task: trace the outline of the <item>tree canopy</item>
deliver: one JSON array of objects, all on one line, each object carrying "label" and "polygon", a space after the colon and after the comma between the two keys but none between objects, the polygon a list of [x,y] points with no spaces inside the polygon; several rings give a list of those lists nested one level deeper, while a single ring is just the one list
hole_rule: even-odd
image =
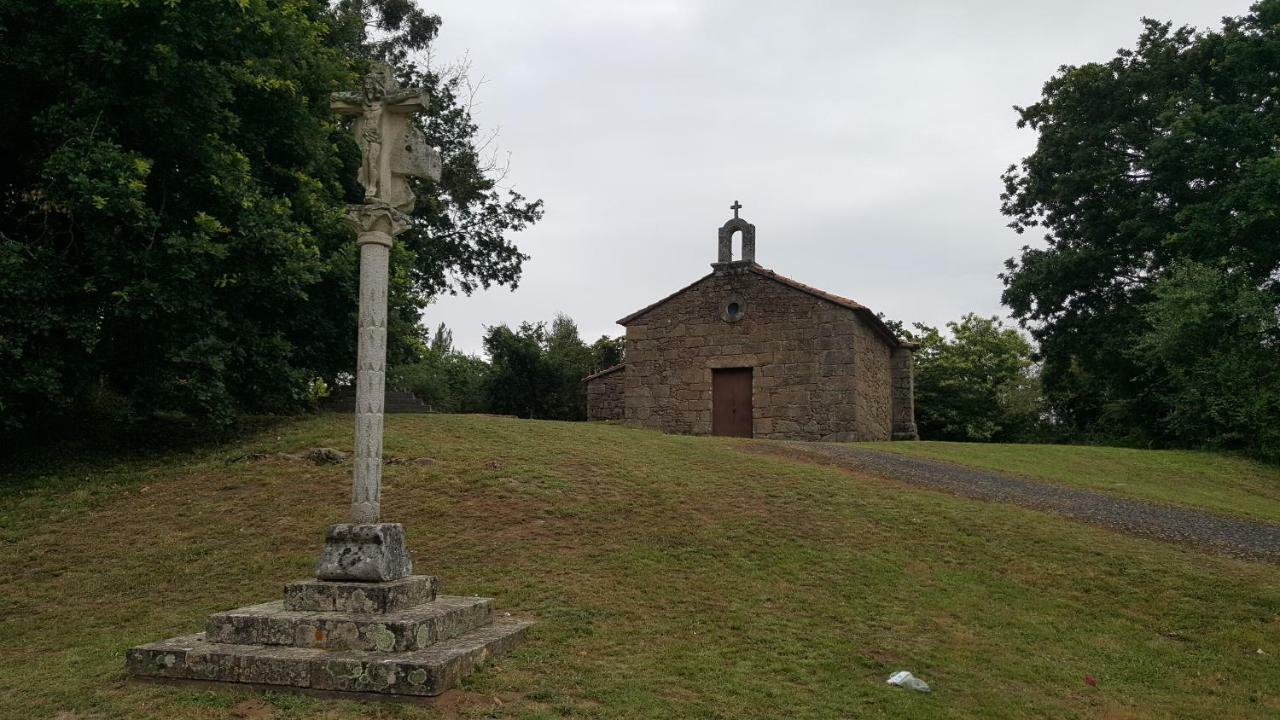
[{"label": "tree canopy", "polygon": [[968,313],[958,321],[946,323],[946,333],[922,323],[915,323],[909,330],[903,323],[886,320],[895,333],[920,344],[914,355],[916,421],[921,438],[927,440],[1025,442],[1039,438],[1044,428],[1044,410],[1041,402],[1039,376],[1030,342],[1014,328],[1007,327],[997,317],[983,317]]},{"label": "tree canopy", "polygon": [[485,141],[468,111],[471,98],[465,68],[441,69],[415,62],[436,38],[441,21],[403,0],[330,4],[316,0],[194,0],[180,4],[155,0],[0,0],[0,104],[0,274],[0,432],[43,427],[87,408],[113,408],[115,420],[174,421],[198,428],[227,426],[239,412],[283,410],[301,405],[314,378],[331,378],[353,366],[357,253],[341,221],[344,202],[359,202],[356,146],[328,106],[331,91],[353,87],[370,59],[390,60],[402,69],[401,83],[427,87],[433,104],[424,131],[445,157],[441,183],[419,182],[412,226],[393,251],[389,330],[392,362],[413,361],[425,350],[417,325],[420,310],[433,294],[518,283],[523,259],[510,236],[541,218],[541,203],[497,189],[502,169],[484,155]]},{"label": "tree canopy", "polygon": [[1045,84],[1041,100],[1019,111],[1019,125],[1038,132],[1036,151],[1006,172],[1003,210],[1015,231],[1043,233],[1044,243],[1026,247],[1006,264],[1004,300],[1038,340],[1043,357],[1043,383],[1056,420],[1078,433],[1161,443],[1198,444],[1256,450],[1280,420],[1280,388],[1263,369],[1280,364],[1276,316],[1280,301],[1280,88],[1280,0],[1262,0],[1244,17],[1224,19],[1222,27],[1206,32],[1147,19],[1136,47],[1106,62],[1064,67]]},{"label": "tree canopy", "polygon": [[564,314],[558,314],[551,322],[522,323],[514,329],[504,324],[486,328],[483,343],[488,360],[461,352],[452,346],[452,333],[442,325],[438,326],[420,361],[392,367],[388,377],[392,386],[412,392],[434,410],[444,412],[491,412],[527,418],[583,421],[586,417],[586,376],[622,361],[623,338],[603,336],[590,346],[582,341],[576,322]]},{"label": "tree canopy", "polygon": [[490,358],[490,370],[486,386],[491,409],[496,412],[528,418],[582,420],[586,418],[586,402],[584,377],[596,370],[596,353],[581,340],[576,323],[566,315],[558,314],[548,327],[545,323],[523,323],[515,331],[504,325],[488,328],[484,340],[485,349]]}]

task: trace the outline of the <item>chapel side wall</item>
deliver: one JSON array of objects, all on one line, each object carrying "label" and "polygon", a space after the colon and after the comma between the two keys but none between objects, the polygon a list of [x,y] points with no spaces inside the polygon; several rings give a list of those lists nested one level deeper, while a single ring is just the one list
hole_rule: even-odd
[{"label": "chapel side wall", "polygon": [[856,408],[855,439],[859,441],[873,441],[890,440],[892,431],[892,349],[884,337],[865,321],[858,317],[855,345]]},{"label": "chapel side wall", "polygon": [[[712,373],[713,368],[753,367],[753,434],[758,438],[809,440],[855,440],[855,350],[859,322],[854,312],[747,271],[730,269],[718,272],[632,321],[627,328],[627,369],[625,383],[625,417],[628,423],[675,433],[702,435],[711,433]],[[746,309],[742,319],[730,323],[723,319],[725,305],[735,299]]]},{"label": "chapel side wall", "polygon": [[626,370],[625,368],[594,378],[587,382],[587,419],[594,421],[623,420],[625,406],[624,393]]}]

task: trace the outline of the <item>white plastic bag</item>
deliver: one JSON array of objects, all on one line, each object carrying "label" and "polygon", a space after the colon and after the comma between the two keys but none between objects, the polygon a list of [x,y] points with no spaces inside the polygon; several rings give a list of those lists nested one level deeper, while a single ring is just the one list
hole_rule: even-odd
[{"label": "white plastic bag", "polygon": [[916,677],[911,672],[903,670],[893,674],[887,679],[887,684],[902,687],[921,692],[931,692],[930,687],[922,680]]}]

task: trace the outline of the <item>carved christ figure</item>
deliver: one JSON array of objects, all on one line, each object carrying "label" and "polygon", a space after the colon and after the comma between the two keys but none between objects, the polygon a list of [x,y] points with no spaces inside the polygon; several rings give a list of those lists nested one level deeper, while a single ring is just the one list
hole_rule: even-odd
[{"label": "carved christ figure", "polygon": [[357,177],[365,192],[364,203],[385,203],[405,213],[413,210],[414,198],[407,180],[409,176],[440,179],[440,156],[426,144],[426,139],[412,123],[411,114],[427,110],[427,96],[423,90],[399,88],[389,65],[376,64],[364,78],[360,92],[338,92],[331,95],[331,108],[337,113],[354,117],[353,132],[362,153],[362,163]]}]

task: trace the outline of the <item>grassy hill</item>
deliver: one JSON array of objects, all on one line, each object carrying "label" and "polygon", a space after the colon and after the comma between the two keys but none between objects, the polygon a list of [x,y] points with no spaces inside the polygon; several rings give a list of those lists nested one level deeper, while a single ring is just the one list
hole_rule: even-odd
[{"label": "grassy hill", "polygon": [[[537,422],[474,416],[394,416],[388,419],[387,455],[411,461],[387,466],[383,514],[406,524],[419,571],[440,575],[446,592],[495,595],[502,609],[539,617],[528,644],[434,707],[371,706],[289,697],[249,700],[230,694],[130,684],[122,678],[124,648],[198,629],[206,613],[276,598],[283,582],[309,575],[325,524],[343,519],[349,491],[350,465],[321,466],[274,455],[320,446],[350,449],[351,417],[327,416],[286,423],[230,448],[145,461],[62,463],[9,475],[24,490],[0,494],[0,717],[115,718],[597,717],[616,718],[1274,717],[1280,710],[1280,570],[1097,529],[1021,508],[963,499],[743,449],[750,441],[669,436],[608,425]],[[935,687],[928,696],[888,687],[887,675],[908,668]]]}]

